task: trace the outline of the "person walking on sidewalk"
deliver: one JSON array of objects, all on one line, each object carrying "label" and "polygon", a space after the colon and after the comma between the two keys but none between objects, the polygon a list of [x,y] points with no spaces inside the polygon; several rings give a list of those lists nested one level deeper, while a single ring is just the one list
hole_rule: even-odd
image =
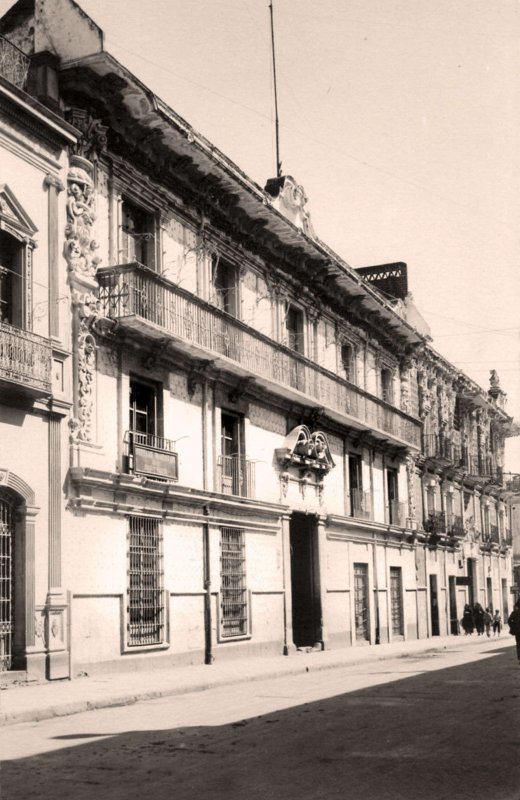
[{"label": "person walking on sidewalk", "polygon": [[479,636],[484,634],[484,610],[480,603],[477,602],[474,606],[473,613],[475,624],[476,629]]},{"label": "person walking on sidewalk", "polygon": [[518,599],[515,604],[513,611],[508,619],[508,624],[510,627],[510,633],[515,636],[516,644],[516,650],[519,666],[520,664],[520,599]]},{"label": "person walking on sidewalk", "polygon": [[464,608],[462,622],[462,626],[465,632],[465,635],[470,635],[473,633],[474,625],[473,613],[469,604],[465,604]]},{"label": "person walking on sidewalk", "polygon": [[490,609],[486,608],[484,612],[483,619],[484,626],[487,637],[490,637],[491,626],[492,622],[492,617]]},{"label": "person walking on sidewalk", "polygon": [[497,608],[493,617],[493,635],[498,634],[499,637],[501,632],[502,622],[500,612]]}]

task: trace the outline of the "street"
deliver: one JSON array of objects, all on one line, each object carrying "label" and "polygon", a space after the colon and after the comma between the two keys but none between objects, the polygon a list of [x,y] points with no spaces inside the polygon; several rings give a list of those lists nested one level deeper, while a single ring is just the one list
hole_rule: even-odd
[{"label": "street", "polygon": [[151,797],[184,800],[229,798],[307,800],[340,797],[355,800],[410,800],[434,798],[438,800],[520,800],[520,669],[508,640],[503,648],[489,652],[476,648],[424,653],[283,678],[259,681],[43,721],[9,726],[0,731],[3,800],[72,798],[79,800]]}]

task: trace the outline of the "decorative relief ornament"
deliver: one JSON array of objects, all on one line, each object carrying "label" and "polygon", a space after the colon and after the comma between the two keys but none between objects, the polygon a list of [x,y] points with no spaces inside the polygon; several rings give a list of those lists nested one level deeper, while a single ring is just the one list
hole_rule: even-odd
[{"label": "decorative relief ornament", "polygon": [[101,153],[105,151],[107,147],[107,138],[108,126],[102,124],[101,120],[92,116],[87,110],[79,108],[69,108],[65,115],[68,122],[81,132],[81,134],[74,148],[74,154],[90,161],[97,162]]},{"label": "decorative relief ornament", "polygon": [[90,174],[91,166],[87,161],[73,156],[67,178],[67,224],[65,230],[65,250],[64,254],[68,265],[69,271],[80,276],[93,277],[101,259],[94,254],[98,246],[93,237],[93,225],[95,217],[94,185]]},{"label": "decorative relief ornament", "polygon": [[408,516],[410,523],[414,523],[416,520],[415,487],[416,464],[414,455],[408,454],[406,458],[407,489],[408,497]]}]

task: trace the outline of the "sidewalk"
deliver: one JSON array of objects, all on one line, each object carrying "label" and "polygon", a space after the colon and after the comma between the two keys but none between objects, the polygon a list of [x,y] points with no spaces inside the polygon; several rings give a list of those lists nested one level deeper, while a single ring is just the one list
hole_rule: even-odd
[{"label": "sidewalk", "polygon": [[497,639],[473,636],[469,637],[460,636],[440,637],[381,645],[359,646],[346,649],[307,653],[300,652],[287,656],[260,657],[217,662],[210,666],[202,665],[168,668],[157,668],[147,671],[107,674],[36,685],[14,685],[0,692],[0,726],[39,720],[108,707],[127,705],[143,700],[205,690],[237,683],[300,674],[405,656],[466,648],[475,653],[485,653],[512,645],[514,640],[504,635]]}]

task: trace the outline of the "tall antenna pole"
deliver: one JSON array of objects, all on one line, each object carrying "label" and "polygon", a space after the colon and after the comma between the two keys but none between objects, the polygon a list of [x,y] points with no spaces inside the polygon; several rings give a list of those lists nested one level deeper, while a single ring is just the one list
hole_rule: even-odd
[{"label": "tall antenna pole", "polygon": [[272,60],[273,66],[274,101],[275,111],[275,129],[276,151],[276,177],[281,177],[282,173],[282,164],[280,159],[279,140],[279,126],[278,109],[277,90],[276,67],[275,54],[274,33],[273,10],[273,4],[272,0],[269,0],[270,19],[271,27]]}]

